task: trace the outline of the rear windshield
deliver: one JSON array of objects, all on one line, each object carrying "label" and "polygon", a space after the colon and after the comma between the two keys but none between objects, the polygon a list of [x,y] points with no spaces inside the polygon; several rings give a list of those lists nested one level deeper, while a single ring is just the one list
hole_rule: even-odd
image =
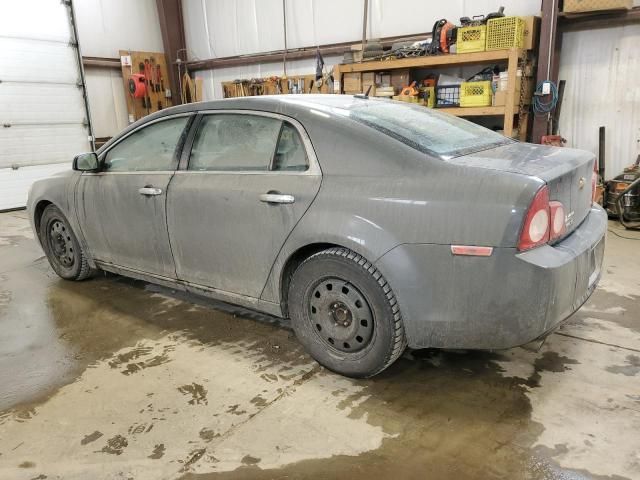
[{"label": "rear windshield", "polygon": [[387,101],[371,101],[363,100],[361,105],[350,106],[347,115],[354,120],[367,125],[404,143],[420,151],[445,158],[449,158],[491,148],[511,142],[508,138],[488,129],[460,118],[438,112],[436,110],[404,103]]}]

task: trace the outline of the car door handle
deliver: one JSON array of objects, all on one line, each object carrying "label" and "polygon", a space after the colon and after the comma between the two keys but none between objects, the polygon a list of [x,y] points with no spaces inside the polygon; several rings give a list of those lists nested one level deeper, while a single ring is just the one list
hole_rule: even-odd
[{"label": "car door handle", "polygon": [[143,187],[138,190],[141,195],[150,196],[154,196],[162,194],[162,189],[153,187],[146,186],[144,187]]},{"label": "car door handle", "polygon": [[294,196],[286,194],[272,193],[266,193],[259,196],[260,201],[265,203],[280,204],[291,204],[295,202]]}]

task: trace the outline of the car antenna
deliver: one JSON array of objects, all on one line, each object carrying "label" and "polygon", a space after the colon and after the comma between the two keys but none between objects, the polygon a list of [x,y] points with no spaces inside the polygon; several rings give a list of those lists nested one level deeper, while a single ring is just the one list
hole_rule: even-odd
[{"label": "car antenna", "polygon": [[354,98],[364,99],[368,99],[370,91],[371,91],[372,85],[369,85],[368,89],[367,89],[366,93],[362,94],[362,93],[354,95]]}]

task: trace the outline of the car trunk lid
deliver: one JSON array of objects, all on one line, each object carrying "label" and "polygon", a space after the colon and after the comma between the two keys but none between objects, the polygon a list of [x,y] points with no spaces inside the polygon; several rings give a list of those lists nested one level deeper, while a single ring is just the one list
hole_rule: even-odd
[{"label": "car trunk lid", "polygon": [[550,200],[560,201],[565,207],[565,221],[567,234],[574,230],[584,219],[589,212],[592,203],[591,180],[595,155],[587,151],[522,143],[511,143],[506,145],[450,159],[446,162],[456,165],[490,169],[536,177],[546,182],[549,188],[549,196]]}]

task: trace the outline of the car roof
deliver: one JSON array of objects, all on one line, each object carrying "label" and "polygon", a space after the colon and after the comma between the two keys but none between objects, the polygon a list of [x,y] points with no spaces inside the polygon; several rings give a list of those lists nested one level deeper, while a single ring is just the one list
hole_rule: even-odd
[{"label": "car roof", "polygon": [[106,150],[117,140],[131,131],[147,123],[152,122],[163,117],[179,114],[211,110],[251,110],[283,114],[298,118],[313,113],[319,112],[325,116],[340,120],[348,125],[352,123],[345,112],[365,102],[383,102],[387,100],[361,96],[325,94],[285,94],[281,95],[269,95],[250,97],[241,97],[190,103],[167,108],[146,116],[131,124],[120,132],[98,149],[99,154]]},{"label": "car roof", "polygon": [[362,102],[383,102],[387,100],[369,97],[350,95],[318,94],[284,94],[282,95],[267,95],[251,97],[239,97],[193,103],[170,108],[162,111],[166,114],[170,114],[203,110],[232,109],[251,109],[281,113],[286,110],[292,113],[299,111],[307,111],[311,108],[315,108],[321,111],[349,110],[362,104]]}]

